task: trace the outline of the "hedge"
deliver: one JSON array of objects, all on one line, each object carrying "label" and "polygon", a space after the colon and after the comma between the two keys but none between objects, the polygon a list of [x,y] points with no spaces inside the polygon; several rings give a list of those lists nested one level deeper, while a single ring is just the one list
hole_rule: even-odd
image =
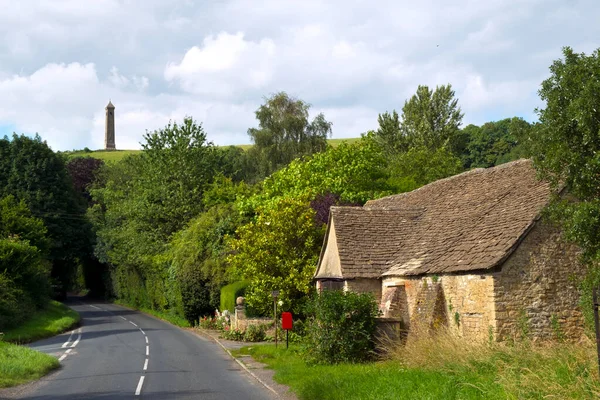
[{"label": "hedge", "polygon": [[237,296],[244,296],[246,289],[250,282],[245,280],[232,283],[221,288],[220,301],[220,311],[229,310],[229,312],[233,313],[235,309]]}]

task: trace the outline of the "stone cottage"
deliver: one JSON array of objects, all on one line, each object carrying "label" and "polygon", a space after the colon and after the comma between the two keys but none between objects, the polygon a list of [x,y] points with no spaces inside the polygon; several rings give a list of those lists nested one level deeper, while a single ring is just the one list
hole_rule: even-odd
[{"label": "stone cottage", "polygon": [[533,338],[550,339],[559,332],[569,338],[579,338],[583,332],[583,320],[578,305],[577,281],[584,275],[584,268],[578,263],[578,249],[563,240],[558,227],[540,218],[541,212],[551,199],[552,191],[547,183],[538,180],[530,160],[519,160],[489,169],[476,169],[432,183],[411,192],[369,201],[362,207],[332,207],[324,243],[314,278],[318,289],[335,288],[358,292],[371,292],[376,296],[384,317],[399,319],[408,332],[418,323],[430,328],[439,323],[449,326],[465,338],[504,340],[526,329]]}]

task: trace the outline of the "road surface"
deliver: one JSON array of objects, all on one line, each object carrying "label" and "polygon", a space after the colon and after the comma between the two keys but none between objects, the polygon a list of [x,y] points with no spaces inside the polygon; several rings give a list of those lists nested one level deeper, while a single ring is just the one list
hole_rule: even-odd
[{"label": "road surface", "polygon": [[61,361],[61,368],[37,382],[0,393],[0,397],[37,400],[114,399],[273,399],[277,397],[247,373],[226,353],[214,342],[144,314],[117,305],[76,300],[67,304],[81,314],[81,328],[29,345],[34,349],[56,356]]}]

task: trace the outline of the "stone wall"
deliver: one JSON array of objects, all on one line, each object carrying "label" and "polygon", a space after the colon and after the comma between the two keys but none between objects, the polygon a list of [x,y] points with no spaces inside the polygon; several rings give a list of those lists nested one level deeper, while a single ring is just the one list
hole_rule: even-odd
[{"label": "stone wall", "polygon": [[[436,325],[443,324],[454,330],[464,337],[475,340],[488,340],[490,329],[495,330],[495,321],[493,277],[488,275],[463,274],[465,275],[444,275],[437,277],[418,277],[402,279],[396,278],[389,278],[383,281],[388,291],[394,285],[403,285],[406,295],[409,313],[409,320],[404,322],[407,326],[417,323],[423,323],[429,326],[432,322]],[[428,316],[424,316],[423,311],[432,313]],[[439,310],[440,306],[445,306],[445,310]],[[440,319],[446,319],[445,323]]]},{"label": "stone wall", "polygon": [[373,293],[378,304],[381,302],[382,289],[381,280],[377,279],[359,278],[344,281],[344,291],[351,291],[357,293]]},{"label": "stone wall", "polygon": [[577,287],[578,283],[585,273],[585,269],[578,261],[578,249],[573,245],[565,243],[556,227],[539,220],[520,245],[502,266],[502,270],[494,275],[494,290],[496,309],[496,334],[498,340],[505,340],[515,336],[519,337],[525,330],[532,338],[545,339],[553,339],[560,332],[566,337],[572,339],[580,338],[583,332],[583,317],[578,306],[579,298]]}]

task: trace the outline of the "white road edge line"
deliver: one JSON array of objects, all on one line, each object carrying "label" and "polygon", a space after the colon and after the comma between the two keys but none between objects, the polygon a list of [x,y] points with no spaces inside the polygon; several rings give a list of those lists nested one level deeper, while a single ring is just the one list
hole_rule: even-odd
[{"label": "white road edge line", "polygon": [[145,371],[147,370],[149,359],[147,358],[146,357],[143,369]]},{"label": "white road edge line", "polygon": [[250,370],[248,367],[235,357],[233,355],[220,341],[213,338],[213,339],[230,357],[238,363],[241,367],[258,381],[264,386],[272,392],[278,397],[280,397],[279,393],[274,389],[266,383]]},{"label": "white road edge line", "polygon": [[149,346],[146,346],[146,356],[149,356]]},{"label": "white road edge line", "polygon": [[136,390],[135,393],[136,396],[138,396],[140,395],[143,384],[145,377],[143,376],[141,376]]},{"label": "white road edge line", "polygon": [[78,336],[76,340],[70,347],[72,348],[76,347],[76,345],[80,342],[82,334],[81,333],[81,328],[80,328],[76,331],[78,331]]},{"label": "white road edge line", "polygon": [[71,341],[71,339],[73,335],[76,330],[75,329],[71,331],[68,339],[61,347],[64,348],[68,346]]},{"label": "white road edge line", "polygon": [[69,354],[72,350],[72,348],[71,348],[67,350],[66,349],[65,354]]},{"label": "white road edge line", "polygon": [[59,362],[63,361],[67,356],[67,354],[63,354],[59,359]]},{"label": "white road edge line", "polygon": [[150,343],[148,342],[148,338],[146,335],[145,338],[146,344]]},{"label": "white road edge line", "polygon": [[138,325],[131,321],[129,321],[130,323],[136,327],[138,327]]}]

